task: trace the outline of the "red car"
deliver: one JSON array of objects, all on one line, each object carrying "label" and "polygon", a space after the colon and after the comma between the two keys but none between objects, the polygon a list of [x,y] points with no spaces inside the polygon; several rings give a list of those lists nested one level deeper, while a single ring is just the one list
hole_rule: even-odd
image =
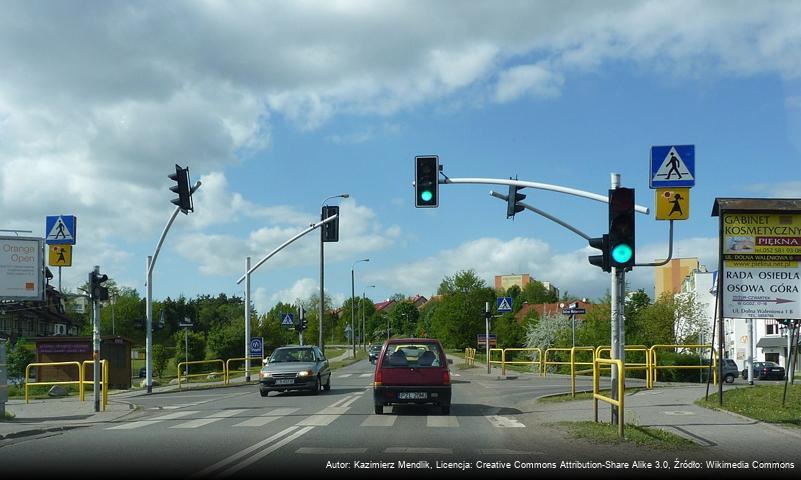
[{"label": "red car", "polygon": [[448,367],[449,363],[440,342],[436,339],[418,338],[408,338],[404,339],[390,339],[385,342],[377,360],[374,379],[374,402],[376,414],[382,414],[384,406],[396,404],[433,404],[440,407],[442,414],[446,415],[450,414],[451,396],[451,381]]}]

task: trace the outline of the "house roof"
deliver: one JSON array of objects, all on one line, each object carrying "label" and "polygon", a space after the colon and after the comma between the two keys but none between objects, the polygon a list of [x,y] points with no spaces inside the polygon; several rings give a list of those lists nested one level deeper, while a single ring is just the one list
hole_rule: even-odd
[{"label": "house roof", "polygon": [[378,312],[382,311],[395,304],[396,303],[395,301],[390,299],[383,302],[381,302],[374,304],[375,308],[375,311]]},{"label": "house roof", "polygon": [[788,343],[787,337],[779,337],[764,337],[759,339],[756,346],[759,348],[777,348],[786,347]]},{"label": "house roof", "polygon": [[[563,309],[572,303],[576,303],[578,308],[584,309],[588,312],[592,310],[593,306],[591,303],[578,300],[567,302],[562,302],[539,304],[532,304],[524,303],[522,307],[515,316],[515,318],[520,324],[526,316],[533,310],[537,312],[538,316],[561,314]],[[576,319],[584,319],[584,314],[577,314]]]}]

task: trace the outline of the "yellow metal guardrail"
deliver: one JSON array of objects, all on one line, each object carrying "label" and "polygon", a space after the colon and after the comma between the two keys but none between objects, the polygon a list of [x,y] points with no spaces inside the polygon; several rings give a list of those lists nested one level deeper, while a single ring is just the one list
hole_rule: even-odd
[{"label": "yellow metal guardrail", "polygon": [[648,388],[653,388],[657,375],[657,370],[678,369],[684,369],[705,370],[709,369],[709,365],[679,365],[659,366],[657,360],[657,349],[675,349],[679,348],[694,349],[711,349],[713,353],[712,358],[713,384],[717,384],[718,380],[717,375],[717,356],[712,344],[663,344],[651,346],[649,350],[651,370],[650,381]]},{"label": "yellow metal guardrail", "polygon": [[257,361],[259,366],[255,367],[251,364],[251,371],[255,368],[260,370],[262,366],[263,357],[242,357],[240,358],[234,358],[226,360],[225,363],[224,384],[230,384],[230,375],[232,372],[237,373],[241,372],[244,373],[248,373],[244,368],[241,370],[230,370],[230,362],[245,362],[246,360]]},{"label": "yellow metal guardrail", "polygon": [[[541,374],[542,366],[542,350],[539,348],[503,348],[502,363],[502,375],[506,375],[506,364],[515,364],[532,365],[537,364],[537,369]],[[518,360],[505,360],[508,352],[537,352],[537,360],[526,361]]]},{"label": "yellow metal guardrail", "polygon": [[[493,364],[501,364],[502,368],[505,360],[505,354],[503,349],[497,348],[491,348],[488,353],[488,357],[490,366]],[[500,352],[501,354],[501,359],[500,361],[496,360],[492,360],[493,351],[494,352]]]},{"label": "yellow metal guardrail", "polygon": [[[101,372],[100,388],[102,393],[101,400],[102,409],[105,411],[108,403],[108,391],[109,387],[108,378],[108,370],[109,368],[107,360],[100,360]],[[94,365],[94,360],[88,360],[81,363],[81,373],[83,385],[81,389],[81,395],[80,400],[83,401],[84,399],[85,385],[94,385],[94,380],[90,381],[86,380],[85,369],[87,365]]]},{"label": "yellow metal guardrail", "polygon": [[545,349],[543,360],[542,367],[542,372],[543,376],[547,376],[547,367],[550,365],[570,365],[570,361],[558,361],[554,360],[548,361],[549,353],[562,352],[570,352],[572,348],[568,347],[567,348],[561,347],[556,347],[552,348]]},{"label": "yellow metal guardrail", "polygon": [[193,374],[189,374],[183,375],[188,384],[191,377],[199,377],[222,374],[224,381],[226,376],[226,363],[221,359],[217,359],[213,360],[195,361],[184,362],[180,362],[177,367],[177,371],[178,387],[181,388],[181,382],[182,374],[181,376],[182,366],[199,365],[220,364],[222,368],[222,371],[216,371]]},{"label": "yellow metal guardrail", "polygon": [[[595,349],[596,348],[588,346],[586,347],[572,347],[570,350],[571,382],[571,393],[573,397],[575,397],[576,391],[576,374],[581,373],[594,373]],[[592,355],[592,360],[589,362],[576,362],[576,352],[590,352]],[[590,370],[576,371],[576,365],[588,365],[594,368]]]},{"label": "yellow metal guardrail", "polygon": [[[598,400],[600,400],[618,407],[618,434],[622,439],[624,435],[624,397],[625,371],[622,360],[613,359],[615,360],[607,359],[595,358],[593,362],[593,409],[595,422],[598,422]],[[617,386],[617,399],[606,397],[600,394],[600,365],[616,365],[618,369],[619,378]]]},{"label": "yellow metal guardrail", "polygon": [[[638,363],[628,362],[628,356],[624,366],[626,370],[645,370],[646,376],[646,388],[652,388],[651,383],[651,355],[649,351],[649,348],[643,345],[626,345],[624,349],[625,352],[640,352],[644,353],[645,363]],[[611,357],[611,346],[598,346],[595,351],[595,358],[603,358],[604,353],[608,353],[609,360]]]},{"label": "yellow metal guardrail", "polygon": [[[84,396],[83,385],[83,371],[80,362],[76,361],[70,362],[57,362],[31,363],[27,365],[25,372],[25,400],[27,404],[29,400],[29,386],[46,385],[68,385],[77,384],[79,387],[79,399],[83,400]],[[63,381],[43,382],[39,381],[35,382],[29,382],[30,374],[30,369],[33,367],[42,367],[65,366],[70,365],[77,367],[79,380],[73,381]]]},{"label": "yellow metal guardrail", "polygon": [[476,349],[474,348],[467,347],[466,349],[465,347],[465,352],[464,359],[465,357],[465,362],[468,366],[472,366],[476,364],[475,363]]}]

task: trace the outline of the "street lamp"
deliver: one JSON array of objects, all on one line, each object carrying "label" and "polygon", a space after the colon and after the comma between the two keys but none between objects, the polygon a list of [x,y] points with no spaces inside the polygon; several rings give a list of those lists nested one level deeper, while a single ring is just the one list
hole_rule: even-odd
[{"label": "street lamp", "polygon": [[[324,229],[320,227],[320,296],[319,319],[319,332],[318,345],[321,351],[324,351],[323,323],[324,313]],[[321,221],[324,220],[322,211],[324,206],[326,206],[327,201],[336,198],[348,198],[350,194],[344,193],[345,194],[334,195],[326,198],[321,205]]]},{"label": "street lamp", "polygon": [[[351,273],[352,287],[352,301],[351,330],[352,334],[351,336],[352,344],[353,358],[357,357],[356,356],[356,345],[354,325],[355,307],[354,305],[355,301],[355,267],[356,263],[363,262],[369,262],[370,258],[354,261],[352,267]],[[365,334],[362,332],[362,336]]]},{"label": "street lamp", "polygon": [[367,288],[375,288],[375,285],[371,285],[364,288],[363,292],[362,301],[360,302],[360,306],[362,313],[362,344],[364,349],[366,349],[366,344],[364,343],[365,335],[365,310],[364,306],[365,294]]}]

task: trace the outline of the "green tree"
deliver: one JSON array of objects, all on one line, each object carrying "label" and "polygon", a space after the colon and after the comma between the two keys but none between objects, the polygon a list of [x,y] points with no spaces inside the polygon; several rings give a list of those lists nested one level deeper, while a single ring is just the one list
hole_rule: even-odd
[{"label": "green tree", "polygon": [[204,334],[200,332],[190,330],[185,340],[184,332],[175,332],[174,339],[176,346],[176,354],[175,356],[176,364],[186,361],[187,357],[185,353],[185,343],[188,343],[188,361],[197,361],[205,359],[206,344]]},{"label": "green tree", "polygon": [[440,339],[447,348],[453,348],[462,349],[468,346],[476,346],[476,334],[484,332],[484,316],[485,302],[494,303],[496,292],[491,288],[487,287],[486,282],[477,277],[473,270],[466,270],[445,278],[441,283],[437,293],[442,296],[438,306],[433,311],[430,325],[432,336]]},{"label": "green tree", "polygon": [[522,290],[523,300],[530,304],[553,303],[559,301],[555,290],[547,289],[542,282],[532,280]]},{"label": "green tree", "polygon": [[35,361],[36,357],[35,353],[28,348],[25,344],[25,339],[21,338],[17,340],[17,341],[15,346],[8,351],[7,358],[8,377],[22,379],[22,383],[28,381],[24,377],[27,366]]},{"label": "green tree", "polygon": [[170,354],[167,347],[161,344],[154,344],[153,347],[153,365],[154,375],[159,378],[163,376],[164,371],[168,364],[170,358]]},{"label": "green tree", "polygon": [[245,356],[245,342],[244,344],[245,332],[244,323],[241,319],[225,324],[218,324],[212,328],[208,335],[207,342],[207,348],[212,358],[217,358],[225,360],[232,358],[241,358]]},{"label": "green tree", "polygon": [[415,335],[418,329],[419,312],[412,302],[407,301],[403,301],[395,304],[389,314],[392,331],[394,336],[406,337]]}]

